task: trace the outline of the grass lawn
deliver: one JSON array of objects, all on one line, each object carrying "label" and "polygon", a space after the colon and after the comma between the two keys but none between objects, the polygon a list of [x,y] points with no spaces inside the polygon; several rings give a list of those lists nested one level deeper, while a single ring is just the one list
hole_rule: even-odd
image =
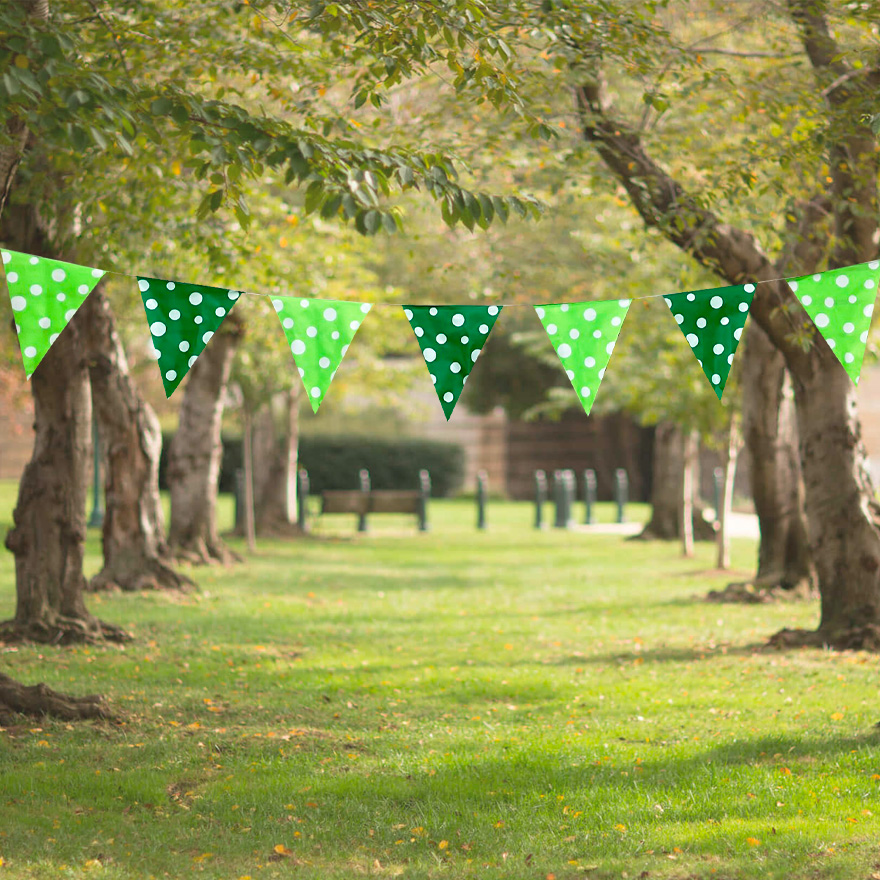
[{"label": "grass lawn", "polygon": [[[814,626],[817,605],[713,606],[696,598],[729,578],[712,571],[713,548],[703,545],[694,560],[682,560],[676,546],[624,542],[619,536],[533,531],[528,505],[494,504],[488,533],[475,532],[472,502],[433,503],[431,533],[418,535],[409,518],[374,518],[375,532],[355,538],[352,516],[320,524],[321,537],[293,543],[261,542],[258,553],[241,566],[198,570],[198,595],[104,595],[89,599],[96,613],[130,628],[137,640],[123,647],[0,647],[3,671],[76,692],[104,692],[126,716],[123,726],[28,722],[0,735],[0,878],[348,878],[362,875],[413,878],[853,878],[868,880],[880,867],[880,660],[874,656],[814,651],[764,653],[761,642],[781,626]],[[9,616],[14,607],[12,557],[0,552],[0,615]],[[753,568],[755,545],[745,539],[734,544],[734,568],[743,575]],[[9,523],[14,486],[0,485],[0,523]],[[99,563],[97,535],[89,534],[90,571]]]}]

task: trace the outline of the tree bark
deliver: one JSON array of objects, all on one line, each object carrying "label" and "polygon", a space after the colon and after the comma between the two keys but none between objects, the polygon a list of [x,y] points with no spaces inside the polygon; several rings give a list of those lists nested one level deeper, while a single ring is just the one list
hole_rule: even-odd
[{"label": "tree bark", "polygon": [[179,589],[194,586],[193,581],[171,568],[159,491],[158,474],[162,437],[158,419],[153,410],[141,397],[130,375],[125,354],[108,301],[99,283],[81,307],[82,323],[89,360],[89,374],[95,413],[106,449],[105,514],[102,533],[104,566],[88,585],[91,590],[118,588],[127,591],[168,588]]},{"label": "tree bark", "polygon": [[736,415],[732,414],[730,421],[726,447],[724,455],[724,481],[720,509],[716,514],[718,521],[717,544],[717,568],[723,570],[730,568],[730,535],[729,530],[736,471],[740,445],[739,431]]},{"label": "tree bark", "polygon": [[685,433],[683,447],[683,478],[681,483],[680,530],[682,541],[682,552],[685,557],[692,557],[694,553],[694,518],[695,480],[698,463],[699,451],[699,434],[692,430]]},{"label": "tree bark", "polygon": [[[673,422],[662,422],[657,425],[654,436],[651,495],[651,518],[637,538],[647,540],[679,540],[682,536],[685,433]],[[693,505],[691,520],[693,535],[698,540],[714,540],[714,532],[711,525],[704,520],[700,505]]]},{"label": "tree bark", "polygon": [[243,442],[244,486],[244,528],[248,551],[252,553],[256,550],[255,516],[254,509],[254,485],[253,418],[246,404],[243,408]]},{"label": "tree bark", "polygon": [[233,312],[226,319],[193,366],[187,380],[180,412],[179,426],[169,450],[168,477],[171,494],[171,518],[169,542],[172,553],[200,564],[214,562],[229,563],[237,558],[219,537],[216,521],[216,505],[222,449],[221,430],[226,390],[233,358],[244,333],[243,323]]},{"label": "tree bark", "polygon": [[813,577],[804,507],[804,492],[800,466],[794,398],[790,379],[783,359],[757,324],[749,322],[744,345],[742,370],[743,402],[743,431],[753,497],[760,528],[760,538],[755,586],[768,591],[778,587],[788,590],[812,583]]}]

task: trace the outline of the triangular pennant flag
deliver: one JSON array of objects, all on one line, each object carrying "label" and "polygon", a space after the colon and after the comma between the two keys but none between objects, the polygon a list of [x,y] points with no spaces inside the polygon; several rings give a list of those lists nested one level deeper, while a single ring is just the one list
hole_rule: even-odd
[{"label": "triangular pennant flag", "polygon": [[880,273],[880,261],[874,261],[788,280],[787,282],[853,381],[858,383],[867,340]]},{"label": "triangular pennant flag", "polygon": [[235,290],[137,276],[138,282],[167,397],[171,396],[241,295]]},{"label": "triangular pennant flag", "polygon": [[591,411],[594,400],[630,304],[630,299],[538,306],[536,311],[587,414]]},{"label": "triangular pennant flag", "polygon": [[2,249],[2,259],[26,374],[29,379],[49,349],[104,274],[101,270]]},{"label": "triangular pennant flag", "polygon": [[746,285],[679,293],[663,297],[666,302],[720,401],[755,291],[754,283]]},{"label": "triangular pennant flag", "polygon": [[372,305],[368,303],[277,297],[272,300],[308,395],[313,411],[317,412],[354,336]]},{"label": "triangular pennant flag", "polygon": [[500,312],[500,306],[408,306],[403,309],[417,338],[446,418],[449,419],[463,390],[466,379],[473,367]]}]

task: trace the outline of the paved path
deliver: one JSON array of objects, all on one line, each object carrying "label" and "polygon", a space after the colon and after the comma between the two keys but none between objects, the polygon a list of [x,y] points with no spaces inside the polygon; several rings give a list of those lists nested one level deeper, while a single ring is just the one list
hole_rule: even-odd
[{"label": "paved path", "polygon": [[[578,524],[573,527],[576,531],[595,534],[615,534],[627,536],[638,534],[642,528],[642,523],[627,522],[622,524],[614,523],[607,523],[591,525]],[[743,538],[759,538],[758,517],[754,514],[739,513],[733,512],[731,516],[730,525],[730,533],[732,537]]]}]

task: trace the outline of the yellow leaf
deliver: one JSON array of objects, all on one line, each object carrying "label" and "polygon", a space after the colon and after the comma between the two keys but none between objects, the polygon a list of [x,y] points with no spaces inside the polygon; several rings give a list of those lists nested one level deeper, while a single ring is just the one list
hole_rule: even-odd
[{"label": "yellow leaf", "polygon": [[626,827],[623,823],[619,823],[615,825],[615,829],[621,833],[625,833],[626,831]]},{"label": "yellow leaf", "polygon": [[278,844],[273,847],[274,852],[280,855],[287,856],[292,855],[292,851],[283,844]]},{"label": "yellow leaf", "polygon": [[752,837],[747,837],[746,840],[747,844],[752,847],[760,845],[761,841],[759,839]]},{"label": "yellow leaf", "polygon": [[21,69],[27,69],[29,66],[29,61],[27,57],[23,55],[17,55],[14,60],[15,66]]},{"label": "yellow leaf", "polygon": [[178,161],[174,161],[171,166],[172,173],[176,176],[180,176],[182,169],[181,163]]},{"label": "yellow leaf", "polygon": [[443,850],[447,849],[449,845],[447,840],[441,840],[438,845],[438,849]]},{"label": "yellow leaf", "polygon": [[835,712],[830,715],[832,720],[838,721],[843,719],[843,713],[839,712]]}]

